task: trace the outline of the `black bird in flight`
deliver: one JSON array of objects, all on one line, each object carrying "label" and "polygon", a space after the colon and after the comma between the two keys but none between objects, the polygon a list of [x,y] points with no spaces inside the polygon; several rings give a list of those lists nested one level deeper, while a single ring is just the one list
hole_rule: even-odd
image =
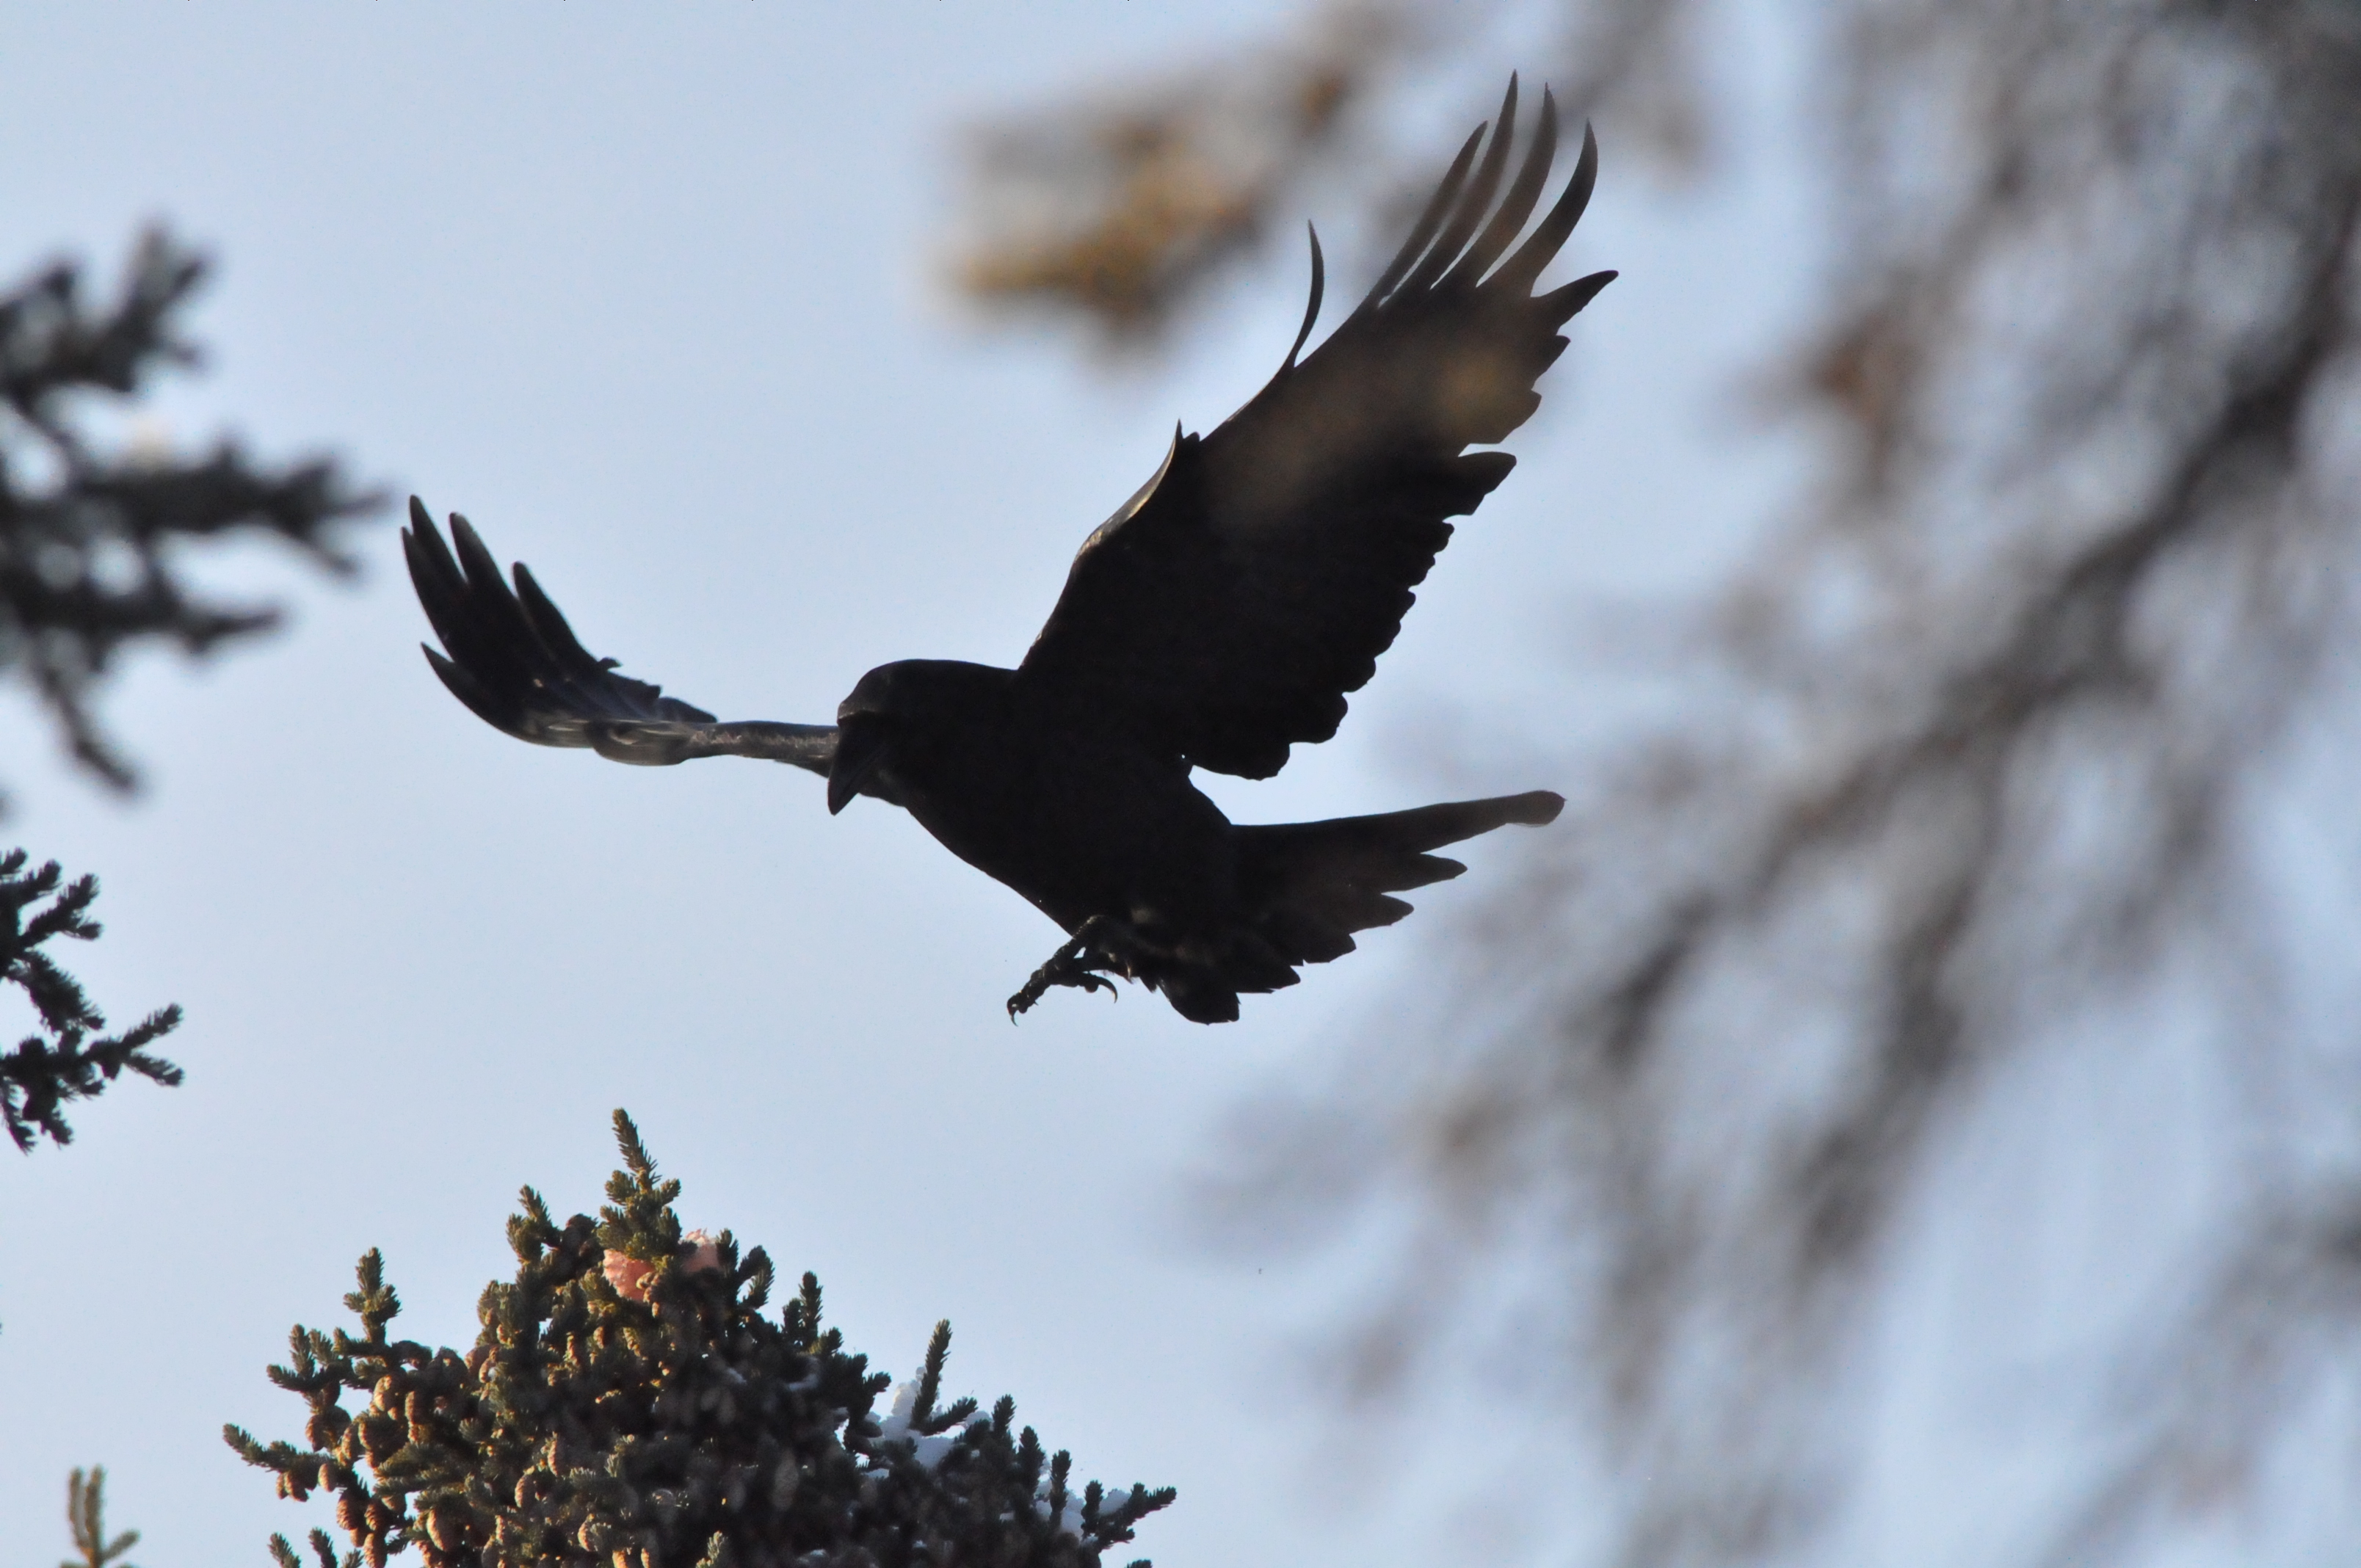
[{"label": "black bird in flight", "polygon": [[1201,1024],[1235,1019],[1239,995],[1295,984],[1298,968],[1352,951],[1354,932],[1397,922],[1411,907],[1392,894],[1459,874],[1462,864],[1427,852],[1511,823],[1547,824],[1564,803],[1547,791],[1313,823],[1235,826],[1190,782],[1192,767],[1258,779],[1279,773],[1294,745],[1332,738],[1451,533],[1514,466],[1510,454],[1466,449],[1501,442],[1538,408],[1534,383],[1566,345],[1558,329],[1616,275],[1602,271],[1539,294],[1534,282],[1575,227],[1596,181],[1596,146],[1587,130],[1573,178],[1519,246],[1552,170],[1556,111],[1546,90],[1533,137],[1505,192],[1518,93],[1512,78],[1496,126],[1471,133],[1404,245],[1356,311],[1300,363],[1322,302],[1323,263],[1312,236],[1311,301],[1294,346],[1270,382],[1210,435],[1179,434],[1149,482],[1083,543],[1049,619],[1016,670],[939,659],[894,662],[862,675],[829,726],[723,721],[588,654],[522,563],[511,588],[468,522],[451,517],[456,558],[416,499],[403,543],[417,594],[446,655],[425,653],[449,691],[489,724],[522,740],[652,766],[722,754],[774,760],[826,775],[831,814],[863,795],[904,807],[952,852],[1023,894],[1071,937],[1008,1003],[1012,1018],[1057,984],[1113,990],[1109,975],[1139,981]]}]

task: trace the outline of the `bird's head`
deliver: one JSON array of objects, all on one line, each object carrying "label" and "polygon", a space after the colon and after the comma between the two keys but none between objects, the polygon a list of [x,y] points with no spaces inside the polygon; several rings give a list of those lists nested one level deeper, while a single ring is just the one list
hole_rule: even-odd
[{"label": "bird's head", "polygon": [[901,664],[886,664],[866,673],[839,707],[837,743],[829,776],[828,805],[830,815],[840,813],[885,761],[908,705],[907,683]]},{"label": "bird's head", "polygon": [[947,751],[956,754],[968,738],[994,729],[1013,672],[954,660],[903,660],[876,668],[865,674],[839,707],[837,744],[829,774],[829,800],[831,813],[840,811],[872,781],[898,787],[866,791],[902,804],[896,788],[913,783],[912,770],[923,774]]},{"label": "bird's head", "polygon": [[906,806],[908,787],[919,786],[946,755],[955,755],[978,734],[995,731],[1013,672],[962,661],[903,660],[870,670],[839,707],[836,748],[829,773],[829,802],[831,813],[839,812],[858,794],[866,792]]}]

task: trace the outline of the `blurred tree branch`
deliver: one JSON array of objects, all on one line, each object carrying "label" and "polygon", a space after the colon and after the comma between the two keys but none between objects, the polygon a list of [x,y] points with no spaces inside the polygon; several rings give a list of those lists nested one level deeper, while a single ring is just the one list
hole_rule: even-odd
[{"label": "blurred tree branch", "polygon": [[1425,28],[1410,7],[1372,2],[1336,8],[1292,40],[1244,61],[1229,61],[1081,106],[990,126],[972,138],[972,214],[978,229],[955,263],[956,284],[970,299],[997,309],[1029,307],[1082,313],[1113,343],[1151,343],[1167,319],[1267,232],[1280,200],[1350,131],[1356,112]]},{"label": "blurred tree branch", "polygon": [[[1462,61],[1508,5],[1348,0],[1324,6],[1265,49],[980,128],[970,137],[968,235],[957,248],[951,280],[967,300],[996,313],[1026,310],[1087,320],[1105,346],[1153,349],[1169,323],[1200,303],[1226,269],[1274,234],[1295,235],[1307,184],[1343,181],[1388,219],[1414,213],[1432,190],[1435,161],[1427,147],[1390,153],[1379,132],[1408,94]],[[1691,170],[1703,160],[1707,137],[1688,60],[1692,0],[1603,0],[1580,9],[1554,81],[1571,122],[1609,115],[1672,168]],[[1479,116],[1497,100],[1500,83],[1488,62],[1471,76],[1471,111]]]},{"label": "blurred tree branch", "polygon": [[[1627,1563],[1748,1561],[1828,1546],[1860,1453],[1845,1415],[1905,1202],[1927,1188],[1940,1131],[1978,1107],[2011,1059],[2094,1031],[2141,1032],[2143,1010],[2195,987],[2241,1062],[2295,1058],[2312,1043],[2272,1000],[2285,979],[2256,901],[2275,872],[2255,827],[2258,798],[2361,649],[2348,591],[2361,509],[2361,10],[2327,0],[2152,0],[2096,9],[2067,0],[1850,0],[1792,21],[1817,50],[1808,98],[1827,155],[1828,289],[1773,399],[1826,453],[1816,500],[1717,597],[1692,645],[1698,701],[1632,751],[1575,761],[1596,782],[1554,853],[1486,925],[1457,1016],[1380,1067],[1360,1059],[1317,1112],[1265,1135],[1240,1208],[1340,1223],[1353,1200],[1408,1199],[1397,1286],[1357,1338],[1347,1385],[1365,1398],[1396,1394],[1479,1316],[1591,1391],[1588,1429],[1621,1495],[1615,1556]],[[2123,1448],[2054,1523],[2057,1562],[2128,1555],[2204,1492],[2256,1473],[2332,1367],[2361,1350],[2360,1208],[2334,1170],[2257,1173],[2217,1218],[2116,1401]],[[1579,66],[1554,76],[1571,108],[1648,127],[1660,150],[1694,160],[1714,140],[1696,69],[1709,7],[1557,0],[1543,7]],[[1127,316],[1069,280],[1037,291],[1109,324],[1174,321],[1204,295],[1197,254],[1176,243]],[[1403,6],[1388,93],[1450,72],[1456,7]],[[1276,137],[1265,177],[1228,187],[1244,234],[1323,166],[1308,140]],[[1075,181],[1073,235],[1127,233],[1124,185]],[[2293,1159],[2290,1110],[2224,1106],[2275,1159]],[[1175,123],[1213,114],[1218,93],[1185,73],[1166,79]],[[1082,104],[1055,120],[1083,135],[1106,111]]]},{"label": "blurred tree branch", "polygon": [[179,331],[179,319],[207,263],[159,229],[138,241],[112,308],[91,309],[79,265],[53,263],[0,300],[0,673],[16,672],[37,690],[80,761],[113,787],[130,787],[131,767],[99,731],[90,707],[93,685],[126,643],[169,639],[193,654],[275,625],[276,610],[210,603],[176,572],[172,553],[182,543],[254,528],[285,540],[335,572],[351,569],[329,539],[330,525],[376,508],[380,498],[354,490],[334,460],[319,459],[280,469],[257,466],[226,439],[204,458],[185,461],[131,444],[110,449],[85,427],[93,397],[131,398],[163,367],[195,364],[199,352]]}]

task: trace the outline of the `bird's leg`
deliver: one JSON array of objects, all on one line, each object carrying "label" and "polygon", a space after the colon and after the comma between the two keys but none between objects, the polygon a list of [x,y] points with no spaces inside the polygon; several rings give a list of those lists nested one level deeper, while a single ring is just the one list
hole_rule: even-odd
[{"label": "bird's leg", "polygon": [[1108,951],[1113,925],[1105,916],[1093,916],[1084,922],[1074,937],[1035,970],[1024,986],[1006,1003],[1012,1022],[1037,1003],[1054,986],[1071,986],[1092,992],[1103,989],[1115,995],[1117,987],[1100,971],[1118,970],[1121,965]]}]

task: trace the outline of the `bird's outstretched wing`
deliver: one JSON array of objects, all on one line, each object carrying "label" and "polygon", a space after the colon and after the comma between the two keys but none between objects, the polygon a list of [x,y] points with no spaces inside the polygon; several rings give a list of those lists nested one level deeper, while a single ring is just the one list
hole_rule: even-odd
[{"label": "bird's outstretched wing", "polygon": [[723,724],[693,705],[663,696],[658,686],[617,674],[615,660],[594,658],[580,646],[564,617],[521,563],[515,566],[513,593],[472,526],[456,512],[450,521],[456,560],[422,503],[411,499],[411,527],[401,534],[409,570],[422,607],[448,656],[423,647],[429,663],[453,695],[494,729],[536,744],[592,749],[609,760],[642,765],[666,765],[701,757],[735,755],[779,761],[827,774],[835,752],[835,727],[752,721]]},{"label": "bird's outstretched wing", "polygon": [[1580,217],[1595,182],[1597,154],[1588,129],[1573,179],[1521,247],[1510,251],[1546,186],[1557,138],[1555,105],[1545,91],[1533,140],[1498,205],[1514,127],[1517,89],[1513,77],[1488,147],[1483,126],[1469,137],[1407,241],[1358,309],[1308,357],[1296,361],[1319,311],[1323,270],[1315,235],[1311,302],[1294,348],[1269,384],[1207,437],[1178,434],[1159,473],[1082,545],[1060,600],[1024,662],[1020,679],[1082,704],[1149,745],[1213,771],[1260,778],[1279,771],[1292,744],[1333,737],[1346,709],[1345,696],[1366,684],[1453,528],[1445,519],[1471,512],[1514,465],[1509,454],[1465,449],[1503,440],[1539,407],[1534,383],[1565,346],[1558,329],[1616,275],[1601,271],[1538,296],[1532,287]]}]

